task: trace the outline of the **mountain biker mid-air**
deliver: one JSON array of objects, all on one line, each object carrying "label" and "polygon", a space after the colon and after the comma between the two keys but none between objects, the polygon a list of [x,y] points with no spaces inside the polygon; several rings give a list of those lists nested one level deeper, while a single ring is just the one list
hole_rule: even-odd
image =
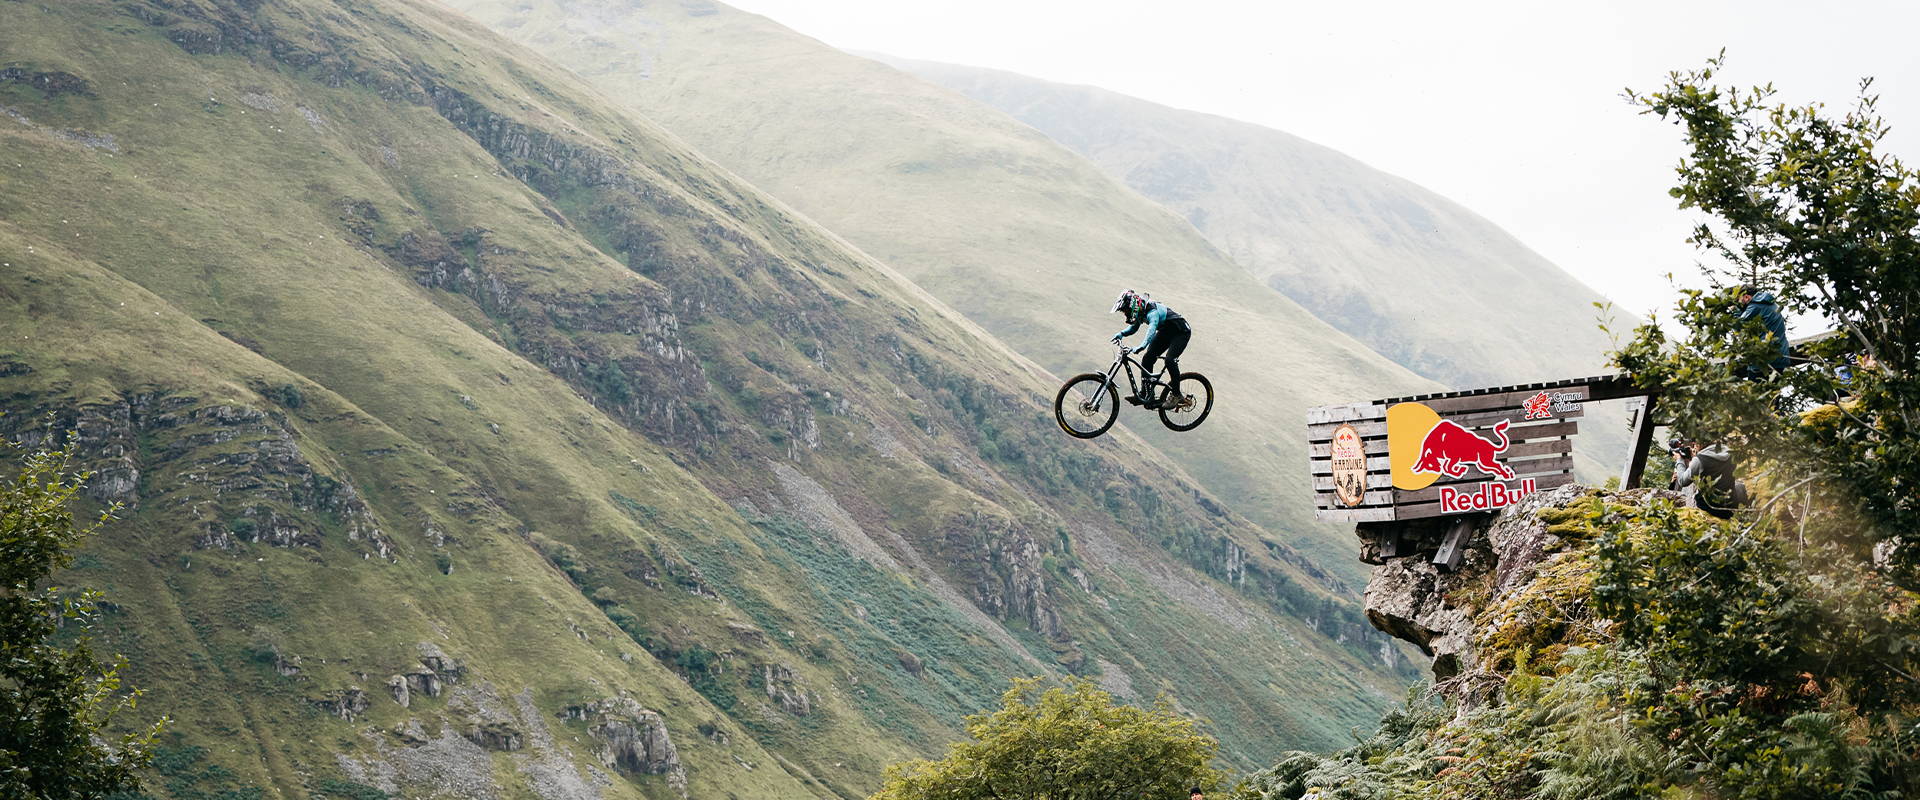
[{"label": "mountain biker mid-air", "polygon": [[[1111,311],[1123,314],[1128,327],[1115,335],[1111,341],[1116,344],[1136,332],[1144,322],[1148,327],[1147,335],[1140,350],[1142,367],[1151,375],[1156,361],[1164,355],[1167,360],[1169,396],[1177,397],[1181,377],[1178,367],[1178,359],[1189,342],[1191,330],[1184,318],[1164,304],[1153,300],[1148,296],[1129,289],[1120,294]],[[1139,387],[1137,396],[1130,399],[1149,409],[1157,408],[1159,401],[1152,395],[1152,384],[1150,380]]]}]

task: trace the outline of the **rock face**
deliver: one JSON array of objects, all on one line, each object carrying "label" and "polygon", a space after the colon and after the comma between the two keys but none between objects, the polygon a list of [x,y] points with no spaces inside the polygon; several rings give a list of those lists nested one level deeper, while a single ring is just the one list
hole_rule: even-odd
[{"label": "rock face", "polygon": [[686,772],[667,730],[663,717],[657,712],[646,709],[631,697],[619,696],[579,706],[570,706],[562,713],[563,717],[587,722],[589,734],[599,744],[596,754],[603,765],[629,775],[665,775],[669,784],[684,795],[686,788]]},{"label": "rock face", "polygon": [[811,713],[817,700],[817,695],[804,686],[791,668],[784,664],[763,664],[761,670],[767,698],[789,714],[804,716]]},{"label": "rock face", "polygon": [[963,574],[970,573],[973,582],[971,599],[983,612],[1002,620],[1020,620],[1033,630],[1052,639],[1063,639],[1066,633],[1058,614],[1053,608],[1052,592],[1043,563],[1044,551],[1037,541],[1026,531],[1006,520],[983,514],[976,514],[947,532],[949,552],[982,554],[973,562],[963,565]]},{"label": "rock face", "polygon": [[370,702],[367,694],[360,687],[349,687],[344,689],[333,691],[322,697],[309,700],[313,705],[325,712],[350,722],[368,709]]},{"label": "rock face", "polygon": [[421,642],[417,645],[420,657],[420,662],[428,672],[414,688],[431,696],[439,693],[438,684],[440,680],[456,684],[465,673],[465,667],[460,662],[444,653],[440,648],[429,642]]},{"label": "rock face", "polygon": [[[393,557],[392,544],[351,481],[321,473],[300,449],[293,430],[282,416],[256,406],[207,403],[203,398],[160,391],[140,391],[109,400],[74,404],[52,397],[36,406],[31,398],[19,403],[31,411],[0,416],[0,436],[30,447],[59,445],[62,431],[73,431],[78,461],[94,473],[83,491],[98,503],[121,505],[128,510],[183,510],[196,519],[192,549],[231,549],[246,541],[284,547],[320,548],[326,528],[338,526],[347,540],[386,561]],[[273,397],[299,397],[298,389],[288,386],[262,388],[262,407]]]},{"label": "rock face", "polygon": [[[1474,649],[1477,615],[1527,584],[1560,541],[1539,516],[1540,510],[1570,503],[1589,490],[1576,485],[1535,494],[1520,503],[1477,521],[1460,568],[1447,573],[1432,563],[1431,556],[1451,518],[1362,526],[1363,557],[1376,565],[1365,591],[1365,613],[1374,626],[1396,637],[1414,644],[1433,657],[1433,676],[1440,682],[1480,667]],[[1401,555],[1388,556],[1387,538],[1397,535],[1411,547],[1403,545]]]}]

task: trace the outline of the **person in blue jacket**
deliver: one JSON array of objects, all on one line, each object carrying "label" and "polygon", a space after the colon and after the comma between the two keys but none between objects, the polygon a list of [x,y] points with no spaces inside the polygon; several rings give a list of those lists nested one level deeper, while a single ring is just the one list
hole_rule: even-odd
[{"label": "person in blue jacket", "polygon": [[[1777,355],[1765,365],[1773,371],[1783,370],[1791,364],[1790,350],[1784,317],[1772,292],[1744,285],[1740,291],[1741,312],[1739,317],[1740,321],[1757,320],[1766,330],[1777,349]],[[1767,374],[1767,370],[1755,365],[1741,367],[1740,376],[1758,380]]]},{"label": "person in blue jacket", "polygon": [[[1167,384],[1172,392],[1177,393],[1180,381],[1178,362],[1191,337],[1191,330],[1185,319],[1164,304],[1154,301],[1148,296],[1129,289],[1120,294],[1111,311],[1122,314],[1129,326],[1112,337],[1112,342],[1116,344],[1137,331],[1144,322],[1148,327],[1144,345],[1140,348],[1142,365],[1149,374],[1153,371],[1156,361],[1163,356],[1167,359]],[[1151,380],[1139,385],[1135,401],[1149,409],[1158,407],[1160,401],[1153,396]]]}]

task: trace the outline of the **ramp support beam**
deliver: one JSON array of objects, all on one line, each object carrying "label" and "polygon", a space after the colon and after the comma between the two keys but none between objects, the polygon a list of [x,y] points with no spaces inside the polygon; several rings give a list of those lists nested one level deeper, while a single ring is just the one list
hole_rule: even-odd
[{"label": "ramp support beam", "polygon": [[1451,572],[1457,570],[1463,560],[1475,522],[1479,519],[1480,515],[1470,514],[1457,517],[1449,528],[1441,545],[1434,555],[1432,561],[1442,572]]},{"label": "ramp support beam", "polygon": [[1620,489],[1625,490],[1636,488],[1642,479],[1653,440],[1653,412],[1658,395],[1648,395],[1636,402],[1631,417],[1631,426],[1634,438],[1630,455],[1620,475]]}]

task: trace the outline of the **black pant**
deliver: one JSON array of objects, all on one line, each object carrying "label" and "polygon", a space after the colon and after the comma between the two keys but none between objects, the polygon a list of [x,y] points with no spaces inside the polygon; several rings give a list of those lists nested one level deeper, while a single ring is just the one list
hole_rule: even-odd
[{"label": "black pant", "polygon": [[1168,385],[1177,393],[1180,379],[1178,360],[1189,342],[1191,330],[1183,318],[1165,321],[1157,329],[1147,343],[1141,358],[1142,365],[1148,373],[1152,373],[1156,361],[1163,355],[1167,358]]}]

